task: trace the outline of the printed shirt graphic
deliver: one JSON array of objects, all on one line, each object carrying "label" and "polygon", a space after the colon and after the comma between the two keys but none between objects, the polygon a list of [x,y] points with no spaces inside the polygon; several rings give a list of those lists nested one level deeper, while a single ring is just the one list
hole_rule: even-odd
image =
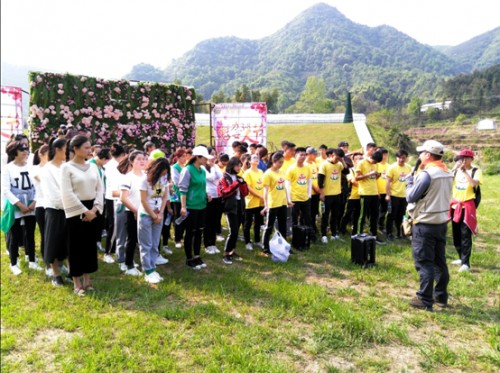
[{"label": "printed shirt graphic", "polygon": [[319,166],[320,165],[316,162],[311,162],[313,163],[306,162],[305,164],[310,167],[311,172],[311,176],[313,188],[312,189],[312,194],[314,195],[319,194],[314,191],[314,187],[318,187],[318,182],[317,178]]},{"label": "printed shirt graphic", "polygon": [[[140,188],[141,191],[147,191],[147,202],[150,207],[153,211],[156,209],[161,209],[162,199],[165,193],[169,193],[167,186],[167,180],[165,177],[161,177],[156,184],[152,187],[148,182],[146,176],[142,181]],[[138,212],[147,214],[141,202],[140,204]]]},{"label": "printed shirt graphic", "polygon": [[268,194],[268,207],[271,208],[279,207],[287,205],[287,201],[285,185],[285,174],[281,170],[277,172],[270,169],[264,173],[263,180],[263,187],[269,187]]},{"label": "printed shirt graphic", "polygon": [[[371,176],[369,177],[358,181],[359,194],[362,196],[378,195],[377,181],[375,176]],[[377,164],[371,164],[366,158],[360,162],[356,168],[356,172],[362,174],[360,175],[365,175],[372,171],[377,171]]]},{"label": "printed shirt graphic", "polygon": [[[258,193],[262,196],[264,187],[263,186],[263,177],[264,173],[259,168],[258,171],[253,171],[251,168],[244,172],[243,178],[248,185],[248,186],[252,188]],[[245,197],[246,208],[249,209],[264,206],[263,200],[257,197],[250,193]]]},{"label": "printed shirt graphic", "polygon": [[326,176],[325,178],[323,191],[325,195],[337,195],[341,193],[341,173],[344,167],[343,167],[342,163],[338,162],[334,164],[328,161],[323,161],[319,167],[318,173]]},{"label": "printed shirt graphic", "polygon": [[[452,194],[452,198],[458,201],[463,202],[470,200],[475,199],[475,194],[472,185],[468,183],[467,179],[462,171],[457,171],[453,184]],[[482,173],[480,169],[477,169],[474,175],[474,180],[479,181],[479,185],[482,185]],[[472,168],[466,171],[470,177],[472,174]]]},{"label": "printed shirt graphic", "polygon": [[387,183],[386,174],[389,167],[389,164],[385,163],[386,164],[378,163],[377,166],[377,170],[381,175],[377,180],[378,193],[381,194],[386,194],[386,185]]},{"label": "printed shirt graphic", "polygon": [[291,190],[291,197],[292,201],[303,202],[307,201],[309,199],[308,190],[308,183],[311,178],[311,170],[309,166],[305,165],[299,167],[296,163],[287,169],[286,174],[286,180],[290,180]]},{"label": "printed shirt graphic", "polygon": [[387,177],[391,179],[391,196],[402,198],[406,198],[406,176],[410,174],[412,170],[410,165],[405,163],[404,166],[399,166],[397,162],[389,167],[387,171]]}]

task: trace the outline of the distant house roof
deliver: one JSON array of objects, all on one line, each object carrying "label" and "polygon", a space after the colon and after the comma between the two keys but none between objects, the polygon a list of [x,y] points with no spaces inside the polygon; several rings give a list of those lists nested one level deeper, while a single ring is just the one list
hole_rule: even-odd
[{"label": "distant house roof", "polygon": [[421,112],[425,112],[430,108],[435,108],[441,110],[446,109],[450,109],[450,108],[452,101],[450,100],[447,101],[441,102],[430,103],[422,105],[420,109]]},{"label": "distant house roof", "polygon": [[489,118],[481,120],[477,123],[476,129],[479,130],[495,130],[497,129],[497,125],[495,120],[493,119],[487,119]]}]

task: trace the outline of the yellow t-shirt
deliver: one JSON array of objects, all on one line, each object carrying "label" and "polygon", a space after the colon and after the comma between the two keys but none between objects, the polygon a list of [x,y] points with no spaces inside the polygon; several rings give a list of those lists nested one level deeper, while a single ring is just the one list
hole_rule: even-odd
[{"label": "yellow t-shirt", "polygon": [[351,169],[348,175],[347,174],[347,179],[351,185],[351,192],[349,198],[350,199],[355,200],[360,199],[358,185],[354,184],[356,175],[354,169]]},{"label": "yellow t-shirt", "polygon": [[[475,199],[475,194],[472,185],[468,183],[466,176],[464,175],[462,171],[457,171],[456,175],[454,179],[452,193],[452,198],[458,201],[463,202],[473,199]],[[479,169],[477,169],[474,175],[473,179],[479,181],[479,185],[482,185],[482,171]],[[466,171],[472,177],[472,168]]]},{"label": "yellow t-shirt", "polygon": [[282,171],[285,173],[286,173],[287,169],[292,165],[296,163],[296,159],[293,157],[288,160],[284,159],[284,162],[281,168],[279,169]]},{"label": "yellow t-shirt", "polygon": [[386,173],[389,166],[387,163],[378,163],[377,166],[377,171],[382,175],[377,179],[377,183],[378,193],[381,194],[386,194],[386,183],[387,185],[386,177]]},{"label": "yellow t-shirt", "polygon": [[390,188],[391,186],[391,196],[402,198],[406,198],[406,182],[405,178],[410,174],[412,170],[411,166],[405,163],[403,166],[399,166],[397,162],[389,166],[387,170],[386,177],[391,179]]},{"label": "yellow t-shirt", "polygon": [[[367,196],[378,195],[378,190],[376,178],[374,175],[369,177],[358,181],[358,186],[360,196]],[[370,163],[367,159],[364,159],[360,162],[359,162],[356,168],[356,173],[361,175],[365,175],[372,171],[377,171],[377,164]]]},{"label": "yellow t-shirt", "polygon": [[[259,169],[256,171],[251,170],[253,169],[249,169],[243,174],[243,178],[248,185],[250,187],[260,195],[263,196],[263,171]],[[246,208],[249,209],[263,206],[264,204],[263,199],[259,198],[251,193],[249,193],[245,198]]]},{"label": "yellow t-shirt", "polygon": [[280,207],[287,204],[287,199],[285,185],[285,173],[280,169],[277,173],[271,169],[267,169],[263,176],[263,186],[268,188],[268,207],[271,208]]},{"label": "yellow t-shirt", "polygon": [[301,168],[296,163],[289,167],[286,172],[286,180],[290,181],[291,191],[291,201],[304,202],[309,200],[308,187],[309,181],[311,178],[311,170],[309,166],[304,164]]},{"label": "yellow t-shirt", "polygon": [[329,196],[333,195],[337,195],[341,193],[341,173],[344,167],[343,167],[342,163],[338,162],[334,164],[328,161],[323,161],[319,167],[318,174],[321,174],[325,176],[325,179],[323,189],[323,194]]},{"label": "yellow t-shirt", "polygon": [[316,162],[308,163],[310,162],[305,162],[306,165],[310,167],[311,172],[312,186],[313,186],[312,190],[312,194],[314,195],[319,194],[315,192],[314,187],[318,187],[318,182],[317,177],[319,166],[319,164],[315,161]]}]

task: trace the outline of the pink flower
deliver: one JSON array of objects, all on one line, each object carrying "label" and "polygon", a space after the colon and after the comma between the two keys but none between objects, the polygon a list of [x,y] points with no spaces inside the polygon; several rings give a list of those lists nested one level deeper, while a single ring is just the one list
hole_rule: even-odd
[{"label": "pink flower", "polygon": [[60,95],[64,94],[64,90],[60,89],[56,92]]},{"label": "pink flower", "polygon": [[84,93],[85,94],[88,90],[89,89],[85,87],[83,88],[82,89],[82,93]]},{"label": "pink flower", "polygon": [[94,92],[90,91],[89,90],[88,94],[91,98],[94,94]]},{"label": "pink flower", "polygon": [[114,90],[115,92],[119,94],[120,92],[121,94],[121,89],[119,87],[115,87]]},{"label": "pink flower", "polygon": [[61,84],[58,84],[58,88],[61,89],[63,89],[63,84],[59,83]]}]

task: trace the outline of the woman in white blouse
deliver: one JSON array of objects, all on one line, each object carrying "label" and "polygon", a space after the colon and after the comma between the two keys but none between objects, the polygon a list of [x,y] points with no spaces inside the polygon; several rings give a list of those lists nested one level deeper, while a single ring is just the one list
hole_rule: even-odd
[{"label": "woman in white blouse", "polygon": [[93,164],[86,163],[86,159],[91,157],[91,144],[87,137],[79,134],[70,140],[69,148],[74,154],[74,158],[61,166],[61,186],[62,200],[66,218],[68,253],[70,269],[70,275],[73,279],[75,295],[84,296],[86,291],[93,291],[94,289],[90,281],[90,274],[97,271],[98,267],[97,252],[95,241],[97,227],[95,220],[97,212],[103,213],[103,187],[97,167]]}]

